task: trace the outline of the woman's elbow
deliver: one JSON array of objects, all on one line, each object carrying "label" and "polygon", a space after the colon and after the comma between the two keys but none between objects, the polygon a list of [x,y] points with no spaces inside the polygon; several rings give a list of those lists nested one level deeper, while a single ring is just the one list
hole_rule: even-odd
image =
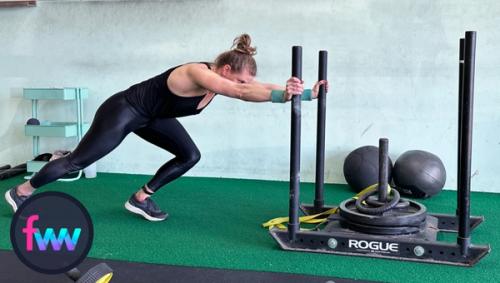
[{"label": "woman's elbow", "polygon": [[251,91],[249,87],[245,84],[239,84],[235,89],[234,93],[234,97],[241,100],[245,101],[249,101]]}]

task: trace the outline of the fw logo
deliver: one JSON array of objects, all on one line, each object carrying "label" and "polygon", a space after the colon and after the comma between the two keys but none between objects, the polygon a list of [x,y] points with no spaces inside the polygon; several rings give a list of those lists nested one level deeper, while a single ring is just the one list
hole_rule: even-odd
[{"label": "fw logo", "polygon": [[35,271],[47,274],[57,274],[66,272],[79,265],[86,257],[91,247],[93,239],[93,225],[89,214],[85,207],[76,199],[64,193],[58,192],[41,192],[30,197],[18,208],[11,222],[10,237],[13,249],[20,260],[27,266]]},{"label": "fw logo", "polygon": [[33,251],[33,237],[37,244],[39,251],[46,251],[49,244],[50,243],[52,247],[53,251],[60,251],[64,243],[68,251],[74,251],[81,233],[81,228],[75,228],[71,236],[67,228],[61,228],[57,236],[53,228],[46,228],[45,232],[43,236],[39,228],[34,227],[34,222],[39,220],[39,214],[29,215],[26,222],[26,226],[22,229],[22,233],[26,235],[26,249],[29,253]]}]

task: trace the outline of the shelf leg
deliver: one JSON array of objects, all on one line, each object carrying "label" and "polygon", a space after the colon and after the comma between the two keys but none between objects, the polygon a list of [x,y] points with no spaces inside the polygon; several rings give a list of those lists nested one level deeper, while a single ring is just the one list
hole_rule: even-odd
[{"label": "shelf leg", "polygon": [[[37,136],[33,136],[33,156],[35,157],[39,155],[39,137]],[[32,99],[32,118],[38,119],[38,110],[37,112],[38,104],[38,100],[34,99]]]},{"label": "shelf leg", "polygon": [[78,87],[76,90],[76,98],[77,116],[77,139],[79,143],[82,137],[82,129],[81,110],[81,101],[80,90]]}]

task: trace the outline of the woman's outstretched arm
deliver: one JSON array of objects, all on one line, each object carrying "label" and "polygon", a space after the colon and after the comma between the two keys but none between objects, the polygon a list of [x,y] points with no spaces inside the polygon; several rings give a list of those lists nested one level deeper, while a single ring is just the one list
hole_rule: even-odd
[{"label": "woman's outstretched arm", "polygon": [[257,82],[245,83],[237,83],[223,77],[207,69],[193,67],[189,69],[188,72],[189,77],[197,84],[202,87],[216,93],[246,101],[259,102],[271,101],[271,90],[285,90],[285,97],[291,97],[292,95],[301,94],[303,90],[303,84],[298,78],[290,78],[287,82],[286,88],[284,87],[272,84],[266,84]]}]

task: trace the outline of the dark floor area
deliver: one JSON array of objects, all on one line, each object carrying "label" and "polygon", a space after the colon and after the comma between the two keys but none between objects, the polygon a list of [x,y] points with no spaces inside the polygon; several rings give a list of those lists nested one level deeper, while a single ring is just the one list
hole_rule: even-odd
[{"label": "dark floor area", "polygon": [[[264,282],[275,283],[302,283],[306,282],[315,283],[339,283],[362,282],[374,282],[372,281],[359,281],[329,277],[309,276],[285,273],[247,271],[207,268],[199,268],[154,264],[149,264],[123,261],[90,259],[84,261],[79,267],[83,273],[100,262],[106,262],[114,271],[112,282],[136,283],[157,282],[187,282],[192,283],[201,282],[205,283],[212,282],[224,283],[225,282],[246,283]],[[38,273],[30,269],[21,263],[12,251],[0,251],[0,278],[2,282],[8,282],[15,283],[19,282],[56,283],[67,283],[72,281],[64,275],[47,275]]]}]

